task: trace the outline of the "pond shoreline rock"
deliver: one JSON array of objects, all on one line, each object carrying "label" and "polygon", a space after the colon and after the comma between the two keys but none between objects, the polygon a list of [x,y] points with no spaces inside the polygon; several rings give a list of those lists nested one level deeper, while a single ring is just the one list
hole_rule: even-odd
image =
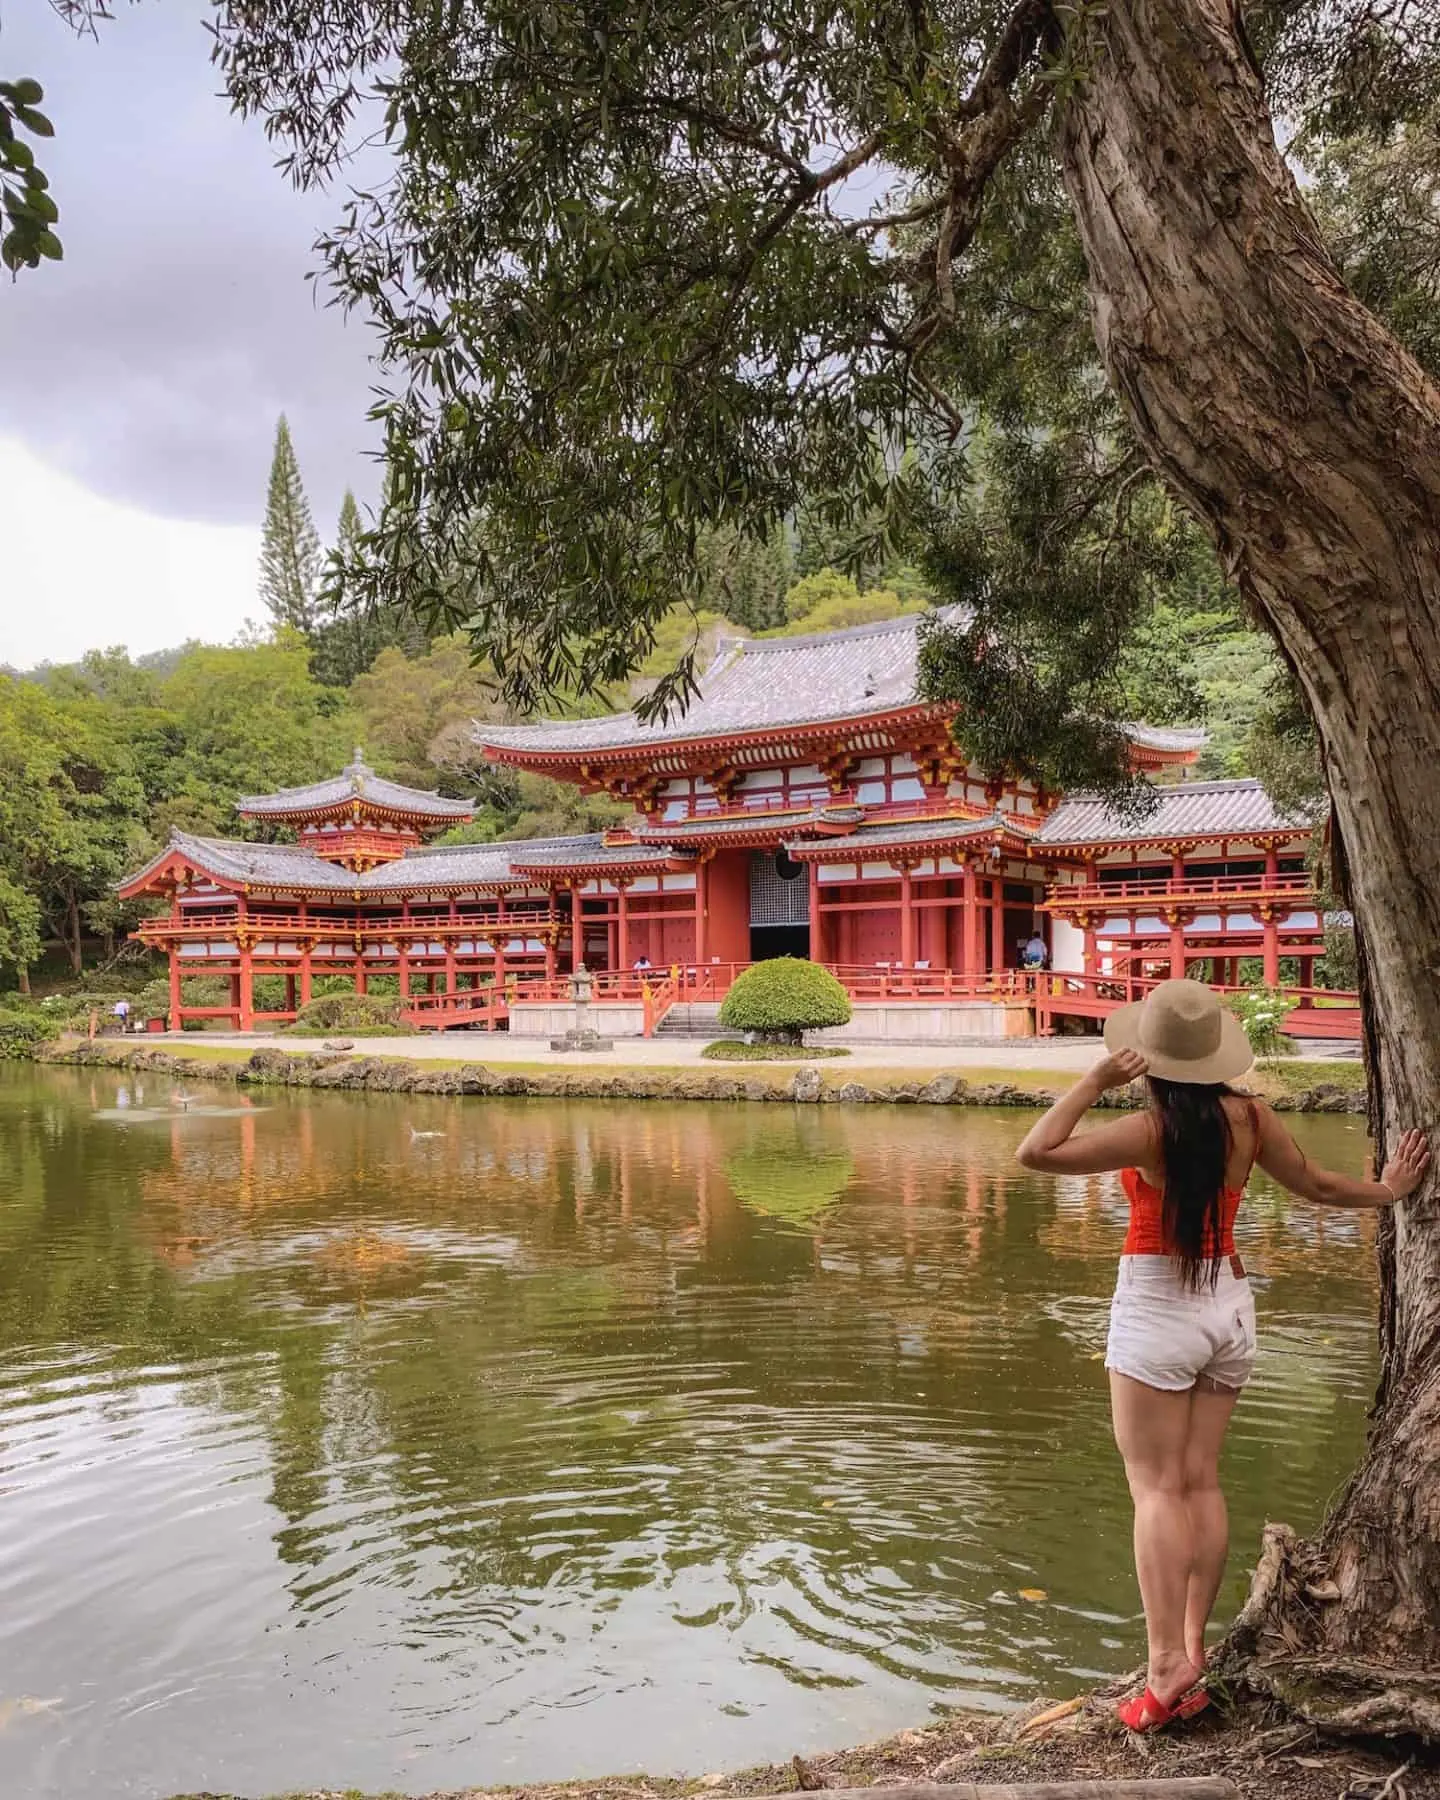
[{"label": "pond shoreline rock", "polygon": [[[36,1045],[31,1060],[48,1064],[92,1066],[170,1074],[185,1080],[254,1087],[288,1087],[447,1096],[564,1098],[862,1105],[870,1104],[1046,1108],[1058,1097],[1054,1091],[1015,1085],[1003,1079],[975,1084],[945,1073],[922,1084],[909,1079],[872,1087],[854,1080],[828,1085],[820,1067],[802,1063],[786,1081],[690,1069],[614,1072],[560,1068],[553,1073],[523,1074],[476,1062],[439,1070],[409,1059],[360,1056],[334,1050],[295,1054],[273,1047],[259,1047],[244,1061],[217,1063],[153,1048],[86,1043]],[[1277,1111],[1364,1114],[1365,1093],[1323,1083],[1271,1101]],[[1100,1104],[1123,1109],[1143,1103],[1139,1091],[1107,1094]]]}]

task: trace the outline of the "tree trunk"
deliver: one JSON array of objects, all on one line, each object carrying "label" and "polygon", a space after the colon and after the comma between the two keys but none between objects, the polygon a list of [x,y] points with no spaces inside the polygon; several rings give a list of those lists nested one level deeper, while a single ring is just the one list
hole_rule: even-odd
[{"label": "tree trunk", "polygon": [[[1440,1083],[1440,392],[1339,278],[1276,146],[1258,78],[1229,0],[1112,0],[1093,31],[1087,78],[1066,103],[1060,125],[1065,174],[1087,257],[1096,337],[1111,380],[1153,465],[1212,531],[1225,566],[1273,632],[1313,708],[1362,940],[1374,1136],[1386,1148],[1405,1125],[1433,1123]],[[1236,1648],[1250,1677],[1310,1717],[1377,1731],[1413,1729],[1440,1740],[1440,1222],[1434,1177],[1381,1228],[1381,1380],[1366,1456],[1312,1545],[1271,1536]]]},{"label": "tree trunk", "polygon": [[17,967],[17,979],[18,991],[23,995],[31,995],[31,984],[29,966],[23,962],[18,962]]},{"label": "tree trunk", "polygon": [[73,891],[68,895],[66,918],[66,946],[73,974],[79,976],[83,971],[83,938],[78,898]]}]

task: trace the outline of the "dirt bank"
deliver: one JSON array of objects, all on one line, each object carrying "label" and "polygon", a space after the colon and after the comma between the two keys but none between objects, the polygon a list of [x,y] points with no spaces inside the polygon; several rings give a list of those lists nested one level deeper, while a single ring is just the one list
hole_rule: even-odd
[{"label": "dirt bank", "polygon": [[[1115,1698],[1129,1683],[1058,1706],[1038,1702],[1018,1715],[958,1714],[928,1729],[906,1731],[879,1743],[727,1775],[715,1774],[685,1781],[633,1776],[499,1790],[468,1789],[427,1796],[431,1800],[612,1800],[677,1800],[694,1794],[724,1800],[797,1791],[930,1782],[977,1784],[1226,1775],[1245,1800],[1381,1800],[1440,1800],[1440,1771],[1433,1758],[1411,1746],[1360,1747],[1328,1742],[1261,1706],[1245,1706],[1224,1717],[1217,1711],[1173,1732],[1139,1739],[1124,1731],[1114,1717]],[[303,1800],[360,1800],[353,1791],[309,1790]],[[176,1800],[241,1800],[236,1796],[205,1795]]]}]

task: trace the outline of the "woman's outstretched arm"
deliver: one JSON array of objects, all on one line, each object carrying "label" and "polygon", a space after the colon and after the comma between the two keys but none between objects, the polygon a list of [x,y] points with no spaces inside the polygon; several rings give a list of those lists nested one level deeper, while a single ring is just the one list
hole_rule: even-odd
[{"label": "woman's outstretched arm", "polygon": [[1278,1117],[1263,1103],[1256,1102],[1261,1125],[1258,1161],[1265,1172],[1298,1196],[1318,1204],[1342,1208],[1379,1209],[1407,1196],[1421,1184],[1430,1163],[1430,1149],[1423,1133],[1414,1129],[1404,1134],[1377,1181],[1355,1179],[1310,1163]]},{"label": "woman's outstretched arm", "polygon": [[1145,1162],[1153,1146],[1153,1132],[1146,1114],[1132,1114],[1074,1137],[1074,1132],[1082,1117],[1107,1089],[1125,1086],[1145,1073],[1146,1063],[1138,1053],[1126,1050],[1103,1059],[1043,1115],[1019,1146],[1015,1156],[1023,1167],[1044,1172],[1078,1174],[1106,1172]]}]

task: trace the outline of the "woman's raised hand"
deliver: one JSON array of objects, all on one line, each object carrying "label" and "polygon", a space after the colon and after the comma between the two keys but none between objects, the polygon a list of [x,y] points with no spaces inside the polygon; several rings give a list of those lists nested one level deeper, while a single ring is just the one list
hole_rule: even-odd
[{"label": "woman's raised hand", "polygon": [[1404,1198],[1415,1191],[1424,1179],[1430,1163],[1430,1150],[1426,1137],[1420,1130],[1412,1129],[1403,1134],[1392,1155],[1386,1163],[1379,1179],[1396,1200]]},{"label": "woman's raised hand", "polygon": [[1148,1065],[1146,1060],[1139,1052],[1129,1049],[1124,1049],[1107,1056],[1089,1072],[1089,1081],[1101,1092],[1114,1088],[1124,1087],[1143,1076],[1147,1071]]}]

